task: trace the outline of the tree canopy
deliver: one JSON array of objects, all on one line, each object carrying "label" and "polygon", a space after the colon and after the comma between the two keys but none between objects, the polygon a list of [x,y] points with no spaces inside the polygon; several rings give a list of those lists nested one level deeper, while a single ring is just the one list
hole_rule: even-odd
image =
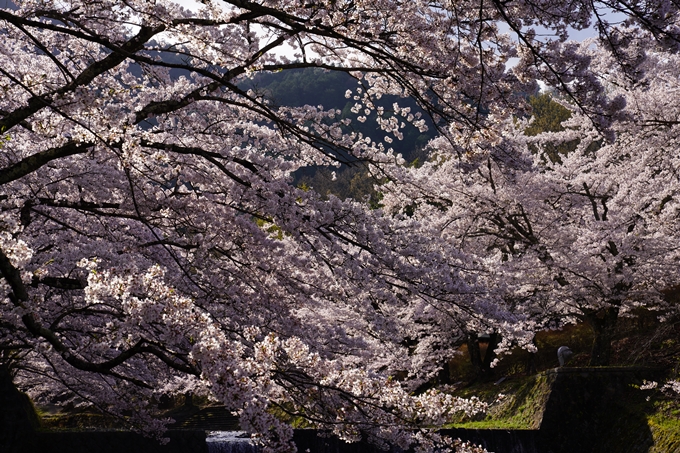
[{"label": "tree canopy", "polygon": [[[293,0],[206,0],[189,10],[170,0],[71,0],[67,1],[19,0],[0,10],[0,132],[0,367],[37,398],[57,395],[122,416],[140,430],[160,430],[165,422],[150,415],[149,401],[158,393],[192,391],[224,403],[269,449],[292,450],[291,427],[272,414],[272,406],[352,441],[360,438],[428,449],[444,439],[423,435],[424,429],[442,424],[453,411],[477,411],[479,404],[432,390],[414,394],[468,332],[494,331],[508,344],[531,345],[532,332],[553,320],[585,317],[595,324],[639,304],[661,303],[657,294],[676,279],[678,202],[678,6],[671,2],[521,0],[516,2],[331,0],[312,3]],[[258,77],[313,67],[321,80],[355,80],[345,91],[351,117],[338,108],[277,99],[253,83]],[[313,166],[361,165],[382,181],[380,206],[320,194],[294,184],[295,173]],[[554,88],[571,114],[563,130],[527,135],[529,107],[524,94],[535,92],[539,80]],[[438,133],[427,145],[428,162],[409,166],[395,146],[408,129]],[[541,155],[542,143],[579,143],[555,160]],[[594,27],[600,38],[583,43],[568,41],[568,30]],[[356,124],[377,123],[381,136],[370,135]],[[622,23],[607,22],[606,10],[626,16]]]}]

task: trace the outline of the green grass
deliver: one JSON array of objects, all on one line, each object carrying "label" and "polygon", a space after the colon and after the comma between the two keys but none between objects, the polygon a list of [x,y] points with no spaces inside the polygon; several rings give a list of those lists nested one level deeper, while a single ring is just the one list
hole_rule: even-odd
[{"label": "green grass", "polygon": [[680,452],[680,401],[659,401],[655,403],[656,411],[648,416],[648,422],[654,441],[654,445],[649,451],[649,453],[659,453]]},{"label": "green grass", "polygon": [[528,430],[533,429],[521,421],[509,419],[486,419],[479,421],[472,421],[464,423],[447,425],[445,428],[454,428],[477,429],[487,429],[492,430],[496,429],[509,430]]},{"label": "green grass", "polygon": [[550,384],[548,376],[542,374],[528,377],[514,377],[499,384],[487,383],[470,386],[455,394],[456,396],[465,397],[476,396],[490,406],[485,414],[476,416],[470,419],[461,415],[451,423],[444,427],[451,428],[494,429],[538,429],[541,422],[546,401],[550,393]]}]

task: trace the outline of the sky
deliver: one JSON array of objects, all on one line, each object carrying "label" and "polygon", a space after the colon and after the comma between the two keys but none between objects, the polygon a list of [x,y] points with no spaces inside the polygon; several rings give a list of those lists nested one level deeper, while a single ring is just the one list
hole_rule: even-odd
[{"label": "sky", "polygon": [[[597,33],[593,26],[583,30],[578,30],[570,29],[569,35],[571,39],[578,41],[582,41],[586,39],[596,37]],[[196,0],[170,0],[188,9],[194,10],[200,7],[200,1]],[[604,12],[606,19],[612,22],[623,20],[625,17],[623,14],[603,11],[600,12]],[[295,51],[289,46],[277,48],[278,54],[291,58]],[[5,8],[15,9],[16,7],[11,0],[0,0],[0,7]],[[552,35],[548,31],[539,27],[536,30],[538,36],[544,35],[546,38]],[[500,27],[501,32],[508,32],[510,28],[502,23]],[[508,67],[512,67],[517,62],[512,59],[508,63]]]},{"label": "sky", "polygon": [[[596,37],[597,33],[593,27],[583,30],[570,30],[570,38],[579,41],[589,38]],[[188,9],[193,10],[200,6],[200,2],[197,0],[170,0]],[[605,13],[607,18],[610,22],[614,22],[617,20],[622,20],[625,16],[619,13],[614,13],[610,11],[609,13]],[[11,0],[0,0],[0,7],[5,8],[15,9],[16,7]],[[537,34],[545,33],[548,37],[547,30],[538,28],[537,30]],[[506,27],[501,27],[501,31],[508,31],[507,25]]]},{"label": "sky", "polygon": [[[570,29],[570,38],[577,41],[582,41],[586,39],[596,37],[598,32],[591,26],[589,29],[579,30]],[[201,4],[196,0],[171,0],[177,3],[188,9],[194,9]],[[617,20],[622,20],[625,16],[619,13],[607,12],[603,9],[603,13],[608,21],[614,22]],[[539,28],[536,33],[540,35],[541,33],[547,31]],[[1,1],[8,1],[6,0],[0,0]]]},{"label": "sky", "polygon": [[[592,27],[582,30],[569,29],[570,39],[577,41],[582,41],[589,38],[597,37],[597,33],[594,27]],[[171,0],[186,8],[192,10],[201,5],[197,0]],[[621,14],[616,14],[612,12],[608,13],[604,12],[606,19],[612,22],[623,19],[625,17]],[[277,49],[277,52],[291,58],[295,50],[289,47],[286,47]],[[543,35],[547,37],[551,36],[547,29],[541,29],[540,27],[535,29],[538,36]],[[512,67],[517,63],[518,59],[511,59],[508,63],[507,67]],[[500,27],[501,32],[508,32],[510,28],[503,24],[502,23]]]}]

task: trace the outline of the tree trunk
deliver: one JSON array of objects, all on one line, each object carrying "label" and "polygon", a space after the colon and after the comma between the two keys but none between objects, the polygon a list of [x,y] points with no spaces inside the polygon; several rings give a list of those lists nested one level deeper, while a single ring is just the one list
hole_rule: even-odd
[{"label": "tree trunk", "polygon": [[467,339],[467,344],[470,360],[472,366],[475,379],[481,376],[483,367],[482,362],[482,358],[479,345],[478,336],[476,333],[469,333]]},{"label": "tree trunk", "polygon": [[11,373],[6,366],[0,364],[0,451],[7,453],[34,451],[32,443],[35,439],[34,432],[39,426],[39,419],[28,396],[18,391],[14,385]]},{"label": "tree trunk", "polygon": [[439,384],[447,385],[451,383],[451,377],[449,364],[450,360],[448,358],[442,362],[441,367],[437,376],[437,380]]},{"label": "tree trunk", "polygon": [[491,369],[491,364],[496,357],[494,350],[499,344],[501,337],[498,333],[494,333],[490,334],[489,343],[484,355],[482,358],[479,342],[479,336],[475,333],[468,334],[467,343],[470,359],[475,379],[489,380],[494,375],[492,367]]},{"label": "tree trunk", "polygon": [[586,313],[586,319],[594,334],[593,346],[591,351],[590,366],[609,366],[611,359],[612,349],[611,344],[614,337],[619,311],[619,307],[614,306]]},{"label": "tree trunk", "polygon": [[187,392],[185,392],[184,397],[185,395],[184,406],[185,408],[194,407],[195,407],[193,401],[193,392],[189,391]]},{"label": "tree trunk", "polygon": [[493,374],[493,370],[491,367],[492,363],[497,357],[494,351],[500,342],[501,338],[501,335],[495,332],[490,334],[489,343],[487,348],[485,354],[483,362],[483,370],[484,374],[491,376]]},{"label": "tree trunk", "polygon": [[[529,352],[525,370],[527,375],[533,375],[537,374],[536,353],[537,352]],[[535,337],[531,340],[535,347],[536,345],[536,341]]]}]

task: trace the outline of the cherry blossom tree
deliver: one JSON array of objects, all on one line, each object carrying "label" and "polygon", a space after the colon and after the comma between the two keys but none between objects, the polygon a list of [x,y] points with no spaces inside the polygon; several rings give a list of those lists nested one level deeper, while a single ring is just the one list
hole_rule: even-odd
[{"label": "cherry blossom tree", "polygon": [[[21,1],[17,10],[3,10],[2,103],[2,243],[0,266],[3,276],[2,361],[16,373],[15,380],[36,397],[61,393],[114,414],[134,413],[126,420],[149,431],[165,423],[147,416],[155,393],[190,390],[214,398],[239,412],[243,428],[262,435],[271,448],[290,449],[291,429],[270,414],[272,404],[352,440],[363,435],[407,446],[415,435],[402,427],[439,425],[451,410],[475,410],[475,405],[432,392],[413,398],[407,386],[389,378],[395,369],[427,375],[427,354],[408,354],[401,341],[419,334],[403,315],[415,300],[427,312],[427,299],[446,298],[465,316],[482,316],[472,278],[463,254],[445,255],[426,237],[410,235],[409,221],[387,218],[356,203],[322,199],[290,185],[291,173],[304,165],[395,160],[381,142],[346,133],[338,112],[317,107],[277,108],[258,92],[239,88],[253,72],[309,67],[348,71],[366,82],[358,95],[364,101],[381,94],[423,93],[430,79],[452,65],[434,55],[450,55],[451,39],[432,46],[431,64],[417,63],[407,50],[442,25],[418,16],[420,4],[410,6],[415,22],[404,30],[401,23],[381,24],[395,4],[376,10],[346,5],[207,4],[191,12],[171,2],[75,2],[60,4]],[[298,48],[294,62],[273,50],[287,43]],[[384,118],[385,132],[398,137],[400,125]],[[488,65],[503,67],[504,59],[493,56]],[[441,22],[446,17],[435,10],[429,18]],[[436,275],[422,260],[438,265]],[[427,340],[419,338],[419,349],[427,350]],[[423,119],[407,118],[421,128]]]},{"label": "cherry blossom tree", "polygon": [[[669,3],[523,1],[519,2],[331,1],[203,1],[190,11],[171,1],[24,0],[0,11],[0,130],[3,135],[0,157],[0,355],[3,370],[35,396],[62,394],[80,403],[94,404],[146,430],[161,429],[164,422],[149,416],[149,403],[158,392],[191,391],[214,398],[239,413],[242,427],[261,436],[270,448],[291,450],[291,428],[270,413],[272,405],[350,440],[364,437],[405,447],[422,440],[423,449],[433,445],[408,428],[437,426],[454,410],[474,411],[478,405],[432,391],[414,397],[409,392],[435,372],[449,345],[467,331],[489,327],[521,342],[537,307],[522,300],[551,286],[560,257],[526,235],[502,245],[489,243],[500,255],[483,254],[481,242],[470,248],[464,219],[459,219],[452,194],[471,190],[471,207],[484,197],[521,236],[525,214],[545,202],[536,199],[522,211],[507,190],[549,183],[552,173],[531,171],[533,158],[513,123],[513,115],[525,111],[522,94],[533,90],[538,78],[557,86],[582,114],[592,132],[611,142],[626,115],[624,97],[592,67],[593,49],[567,42],[567,30],[595,24],[606,45],[597,49],[626,83],[643,87],[649,64],[645,47],[672,56],[677,49],[676,7]],[[338,111],[321,106],[279,107],[245,82],[258,71],[280,71],[307,67],[347,72],[357,79],[353,110],[362,122],[374,112],[385,137],[365,137]],[[389,208],[408,205],[415,215],[317,195],[290,185],[293,172],[307,165],[366,165],[393,178]],[[416,172],[405,168],[390,147],[407,122],[424,129],[424,120],[396,103],[391,112],[374,106],[383,95],[412,96],[431,117],[443,136],[432,144],[437,159]],[[615,195],[584,179],[586,186],[563,194],[574,205],[614,211]],[[626,269],[637,229],[624,244],[627,214],[608,253]],[[626,27],[607,24],[598,7],[628,13]],[[587,175],[585,147],[563,165]],[[610,285],[604,304],[627,300]],[[515,280],[541,281],[523,296]],[[536,37],[535,25],[555,32],[552,38]],[[409,192],[416,183],[428,188],[430,195]],[[531,253],[540,266],[513,257]],[[498,165],[507,181],[494,182]],[[675,208],[671,196],[662,215]],[[570,274],[567,288],[579,286]],[[652,203],[642,213],[652,219]],[[563,217],[551,212],[552,225]],[[632,282],[626,294],[642,286]]]},{"label": "cherry blossom tree", "polygon": [[[544,329],[584,320],[595,333],[590,365],[608,365],[617,317],[630,314],[638,306],[662,310],[677,309],[666,304],[662,291],[677,284],[679,258],[677,222],[679,211],[677,196],[680,184],[678,155],[674,148],[678,138],[677,96],[680,81],[675,71],[678,56],[651,52],[645,56],[645,76],[633,81],[616,69],[613,58],[587,42],[582,45],[582,54],[591,56],[591,69],[601,75],[607,85],[607,96],[625,101],[625,107],[608,129],[606,137],[588,115],[571,104],[563,104],[573,110],[571,118],[563,122],[564,130],[527,136],[527,121],[514,118],[505,121],[496,135],[481,135],[473,142],[441,138],[431,143],[434,159],[418,169],[397,169],[400,173],[384,188],[386,208],[397,212],[407,206],[416,218],[436,227],[453,248],[475,253],[487,268],[486,285],[494,287],[514,312],[524,314],[528,330]],[[562,154],[554,153],[555,144],[568,144],[575,149]]]}]

